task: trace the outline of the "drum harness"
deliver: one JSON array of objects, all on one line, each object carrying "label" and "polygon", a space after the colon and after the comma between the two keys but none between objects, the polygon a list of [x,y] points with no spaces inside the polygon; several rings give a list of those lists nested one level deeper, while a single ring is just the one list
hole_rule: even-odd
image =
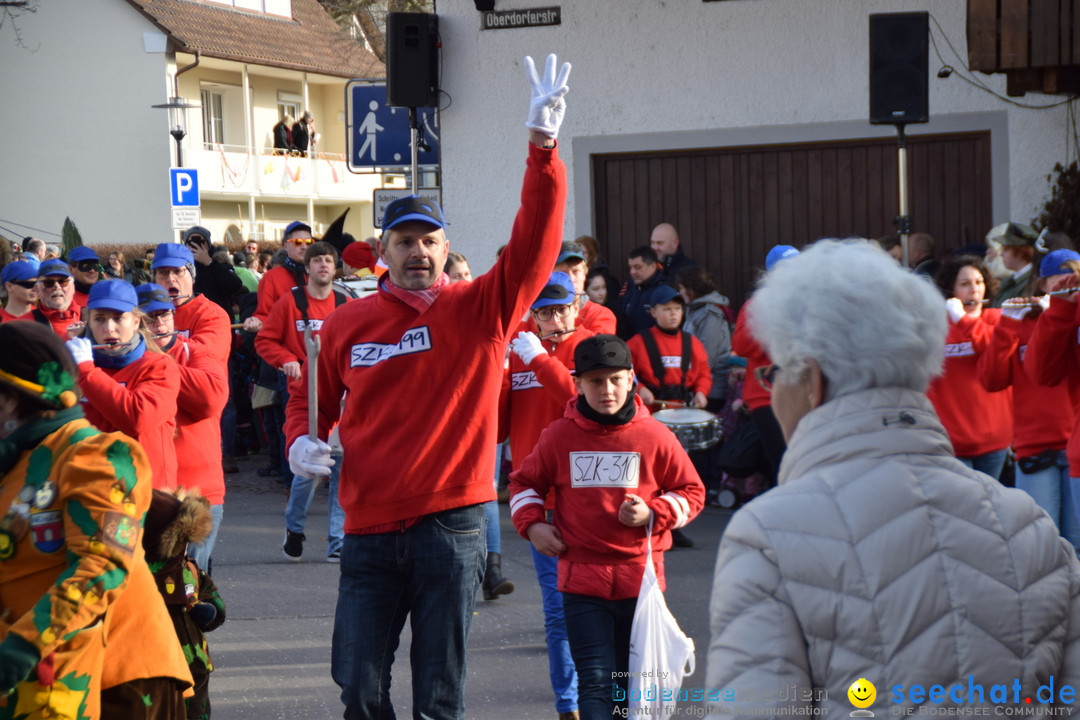
[{"label": "drum harness", "polygon": [[682,342],[681,361],[680,365],[681,373],[681,384],[663,384],[665,370],[658,345],[650,329],[640,334],[648,354],[653,373],[659,382],[659,386],[653,386],[643,382],[653,393],[657,400],[675,400],[689,404],[692,398],[692,394],[686,384],[686,380],[691,360],[691,335],[685,331],[679,330]]}]

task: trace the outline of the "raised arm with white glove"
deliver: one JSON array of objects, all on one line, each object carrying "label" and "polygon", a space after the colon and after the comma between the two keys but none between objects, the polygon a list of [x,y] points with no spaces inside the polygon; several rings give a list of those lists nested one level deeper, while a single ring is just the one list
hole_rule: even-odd
[{"label": "raised arm with white glove", "polygon": [[532,97],[526,127],[541,133],[553,139],[557,137],[565,111],[564,96],[568,90],[567,80],[571,70],[571,63],[563,63],[556,78],[557,59],[555,54],[550,54],[546,61],[546,68],[543,80],[539,79],[532,56],[525,56],[525,64],[532,90]]},{"label": "raised arm with white glove", "polygon": [[523,361],[525,365],[529,365],[539,355],[546,354],[546,351],[537,335],[531,332],[525,332],[523,331],[518,333],[518,337],[511,341],[511,350]]},{"label": "raised arm with white glove", "polygon": [[335,463],[331,456],[331,449],[328,444],[320,440],[313,441],[306,435],[301,435],[291,445],[288,452],[289,466],[293,473],[310,479],[314,479],[319,476],[330,476],[332,467]]}]

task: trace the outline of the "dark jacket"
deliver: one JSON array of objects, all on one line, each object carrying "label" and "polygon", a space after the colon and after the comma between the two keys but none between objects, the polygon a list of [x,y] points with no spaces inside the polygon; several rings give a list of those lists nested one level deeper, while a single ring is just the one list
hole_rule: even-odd
[{"label": "dark jacket", "polygon": [[655,323],[648,309],[653,291],[663,283],[663,271],[657,271],[644,285],[638,286],[631,281],[627,281],[626,291],[621,299],[621,306],[626,319],[626,334],[623,339],[628,339],[634,335],[653,326]]}]

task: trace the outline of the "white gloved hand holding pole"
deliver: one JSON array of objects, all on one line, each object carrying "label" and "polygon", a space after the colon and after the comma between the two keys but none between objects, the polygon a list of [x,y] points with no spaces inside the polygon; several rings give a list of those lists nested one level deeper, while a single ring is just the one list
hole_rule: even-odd
[{"label": "white gloved hand holding pole", "polygon": [[1018,321],[1022,320],[1027,313],[1031,310],[1031,305],[1026,298],[1020,298],[1021,303],[1013,300],[1006,300],[1001,307],[1001,314],[1005,317]]},{"label": "white gloved hand holding pole", "polygon": [[92,343],[90,339],[81,337],[67,340],[65,344],[77,365],[87,362],[93,362],[93,356]]},{"label": "white gloved hand holding pole", "polygon": [[320,440],[313,441],[305,434],[296,439],[290,447],[288,452],[289,466],[293,473],[310,479],[314,479],[320,476],[329,476],[335,463],[331,456],[331,449],[328,444]]},{"label": "white gloved hand holding pole", "polygon": [[518,337],[511,341],[511,350],[523,361],[525,365],[529,365],[535,358],[542,354],[547,354],[540,340],[536,334],[522,331],[518,333]]},{"label": "white gloved hand holding pole", "polygon": [[547,58],[544,79],[539,79],[532,56],[525,56],[525,64],[531,87],[531,101],[526,127],[541,133],[553,139],[557,138],[565,111],[565,103],[564,96],[568,90],[567,80],[571,70],[571,63],[563,63],[556,78],[557,59],[555,54],[550,54]]},{"label": "white gloved hand holding pole", "polygon": [[953,324],[963,317],[965,313],[963,302],[957,298],[948,298],[945,304],[948,315]]}]

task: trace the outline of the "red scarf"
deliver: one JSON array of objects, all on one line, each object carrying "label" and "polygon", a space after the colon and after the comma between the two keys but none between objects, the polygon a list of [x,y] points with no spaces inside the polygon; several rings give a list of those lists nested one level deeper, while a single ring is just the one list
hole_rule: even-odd
[{"label": "red scarf", "polygon": [[390,279],[389,274],[385,273],[380,280],[380,287],[398,300],[410,306],[422,314],[427,311],[444,288],[449,285],[449,276],[443,272],[434,283],[428,288],[420,290],[409,290],[396,285]]}]

